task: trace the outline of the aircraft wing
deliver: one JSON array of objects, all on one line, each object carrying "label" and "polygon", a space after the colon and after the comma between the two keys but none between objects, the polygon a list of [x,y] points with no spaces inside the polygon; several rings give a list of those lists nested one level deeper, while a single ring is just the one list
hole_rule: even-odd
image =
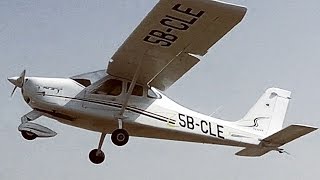
[{"label": "aircraft wing", "polygon": [[160,0],[133,32],[115,53],[112,57],[107,69],[107,73],[114,76],[132,80],[140,60],[142,60],[142,64],[137,82],[141,84],[148,84],[161,90],[165,90],[181,77],[200,60],[195,56],[201,56],[205,55],[210,47],[214,44],[242,20],[246,12],[246,8],[238,6],[210,0]]}]

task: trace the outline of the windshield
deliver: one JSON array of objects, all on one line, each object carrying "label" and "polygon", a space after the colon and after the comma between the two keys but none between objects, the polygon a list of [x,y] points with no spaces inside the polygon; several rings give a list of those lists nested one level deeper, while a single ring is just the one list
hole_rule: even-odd
[{"label": "windshield", "polygon": [[87,87],[88,85],[92,84],[101,79],[107,75],[106,72],[106,70],[97,70],[99,71],[90,72],[78,75],[77,75],[70,77],[70,78]]}]

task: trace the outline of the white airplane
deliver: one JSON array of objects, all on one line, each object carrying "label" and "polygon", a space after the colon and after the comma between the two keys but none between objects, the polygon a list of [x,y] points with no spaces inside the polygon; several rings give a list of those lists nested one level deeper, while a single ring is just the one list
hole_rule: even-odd
[{"label": "white airplane", "polygon": [[225,121],[195,112],[176,103],[162,93],[181,77],[199,61],[198,57],[205,55],[210,47],[214,44],[242,20],[247,8],[221,2],[206,0],[161,0],[158,3],[112,57],[106,70],[87,73],[67,78],[26,77],[25,71],[18,77],[7,78],[15,87],[12,93],[19,87],[26,102],[33,110],[21,117],[21,123],[18,128],[24,138],[28,140],[32,140],[38,137],[52,137],[56,135],[54,131],[48,128],[32,122],[43,115],[69,125],[101,133],[98,148],[91,151],[88,156],[92,163],[99,164],[104,161],[105,156],[101,148],[106,135],[110,133],[112,142],[119,147],[126,144],[130,136],[214,144],[241,147],[245,148],[235,154],[241,156],[260,156],[270,151],[286,152],[279,147],[318,128],[301,125],[291,125],[283,130],[282,127],[291,93],[288,91],[276,88],[269,88],[243,118],[236,122]]}]

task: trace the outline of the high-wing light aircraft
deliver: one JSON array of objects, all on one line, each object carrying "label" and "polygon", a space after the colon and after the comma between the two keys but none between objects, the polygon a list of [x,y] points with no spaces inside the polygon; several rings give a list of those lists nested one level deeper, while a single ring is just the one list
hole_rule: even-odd
[{"label": "high-wing light aircraft", "polygon": [[93,163],[98,164],[104,162],[105,156],[101,148],[106,135],[110,133],[112,142],[119,147],[126,144],[131,136],[204,143],[243,147],[245,148],[235,154],[241,156],[260,156],[270,151],[286,152],[279,147],[316,129],[317,128],[300,125],[291,125],[283,130],[282,127],[291,93],[288,91],[276,88],[269,88],[243,118],[234,122],[221,120],[192,111],[174,102],[162,93],[172,85],[199,61],[198,57],[205,55],[210,47],[214,44],[242,20],[247,8],[221,2],[206,0],[160,0],[112,57],[106,70],[87,73],[67,78],[57,78],[27,77],[24,70],[19,77],[7,78],[15,87],[12,93],[19,87],[26,102],[33,110],[21,117],[21,123],[18,128],[24,138],[28,140],[32,140],[38,137],[52,137],[56,135],[54,131],[41,125],[31,122],[42,116],[48,117],[69,125],[101,133],[98,148],[93,150],[89,153],[89,158]]}]

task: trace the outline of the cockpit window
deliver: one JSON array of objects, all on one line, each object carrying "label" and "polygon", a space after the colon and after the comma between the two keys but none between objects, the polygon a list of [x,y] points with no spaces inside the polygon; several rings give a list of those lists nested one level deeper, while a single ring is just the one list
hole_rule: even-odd
[{"label": "cockpit window", "polygon": [[157,93],[151,89],[148,89],[148,95],[147,95],[149,98],[160,99],[162,98],[160,94]]},{"label": "cockpit window", "polygon": [[[143,87],[139,85],[135,85],[132,92],[132,95],[139,96],[143,96]],[[127,83],[127,91],[125,92],[128,92],[129,88],[131,83],[129,83],[131,82]]]},{"label": "cockpit window", "polygon": [[121,94],[122,90],[122,81],[114,79],[110,79],[106,81],[93,92],[95,94],[102,94],[106,95],[117,96]]},{"label": "cockpit window", "polygon": [[91,81],[87,79],[73,79],[73,80],[86,87],[90,86],[91,85]]}]

